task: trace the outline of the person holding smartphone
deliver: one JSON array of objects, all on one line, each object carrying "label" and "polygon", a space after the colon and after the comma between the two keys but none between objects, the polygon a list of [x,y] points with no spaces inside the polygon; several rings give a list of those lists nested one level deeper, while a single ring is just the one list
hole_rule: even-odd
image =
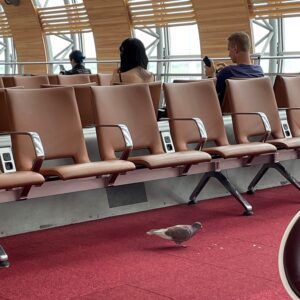
[{"label": "person holding smartphone", "polygon": [[85,58],[85,57],[80,50],[75,50],[70,53],[69,57],[72,68],[71,70],[64,70],[64,68],[62,67],[60,67],[60,74],[63,75],[85,74],[91,74],[91,70],[86,68],[85,67],[83,61]]},{"label": "person holding smartphone", "polygon": [[264,73],[261,66],[252,64],[250,56],[250,39],[247,33],[243,32],[235,32],[228,37],[228,46],[229,56],[234,64],[226,66],[224,63],[216,65],[212,62],[210,66],[206,65],[205,70],[207,77],[215,77],[216,75],[217,80],[216,84],[216,88],[221,106],[222,106],[225,93],[226,85],[226,79],[233,78],[246,78],[263,77]]}]

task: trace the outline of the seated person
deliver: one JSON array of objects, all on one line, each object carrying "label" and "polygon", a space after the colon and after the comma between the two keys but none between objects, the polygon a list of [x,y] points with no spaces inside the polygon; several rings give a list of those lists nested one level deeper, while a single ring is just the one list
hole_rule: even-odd
[{"label": "seated person", "polygon": [[148,61],[144,45],[139,39],[133,38],[128,38],[121,43],[120,50],[120,60],[121,58],[120,68],[116,69],[113,73],[111,84],[118,83],[143,83],[152,82],[155,80],[154,76],[151,72],[147,71]]},{"label": "seated person", "polygon": [[69,57],[72,68],[71,70],[61,70],[60,73],[61,75],[65,75],[84,74],[91,74],[91,70],[84,67],[83,61],[85,58],[80,50],[75,50],[70,53]]},{"label": "seated person", "polygon": [[228,46],[229,56],[234,64],[226,66],[225,64],[221,64],[217,65],[217,67],[212,64],[211,67],[205,67],[206,74],[208,77],[212,77],[216,76],[217,80],[216,84],[216,88],[218,95],[220,103],[222,106],[225,93],[226,85],[226,79],[233,78],[244,78],[263,77],[264,75],[262,68],[258,65],[254,65],[251,63],[250,52],[250,39],[247,33],[243,32],[237,32],[230,35],[228,39]]}]

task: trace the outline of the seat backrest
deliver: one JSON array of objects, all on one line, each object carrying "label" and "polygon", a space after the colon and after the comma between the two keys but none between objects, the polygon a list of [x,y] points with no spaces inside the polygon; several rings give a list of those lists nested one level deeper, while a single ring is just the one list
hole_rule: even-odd
[{"label": "seat backrest", "polygon": [[[158,116],[158,111],[160,103],[161,95],[161,91],[162,83],[158,81],[156,82],[143,83],[149,85],[149,88],[151,96],[153,106],[156,117]],[[139,84],[141,83],[115,83],[112,85],[126,85]]]},{"label": "seat backrest", "polygon": [[40,88],[42,84],[48,84],[50,83],[47,75],[39,75],[37,76],[15,76],[14,78],[15,86],[22,86],[26,89],[31,89]]},{"label": "seat backrest", "polygon": [[161,95],[161,91],[162,83],[160,82],[150,82],[152,83],[148,83],[152,100],[153,105],[156,116],[157,118],[158,112],[158,111],[160,103]]},{"label": "seat backrest", "polygon": [[98,74],[89,74],[90,82],[93,82],[97,84],[95,85],[101,85],[99,83],[99,79]]},{"label": "seat backrest", "polygon": [[[132,85],[106,86],[92,87],[94,110],[96,124],[125,124],[129,129],[133,142],[134,149],[147,149],[154,154],[164,152],[160,138],[159,131],[154,111],[148,84],[134,84]],[[97,135],[100,153],[102,159],[115,159],[115,152],[124,149],[124,141],[119,129],[113,128],[97,128]]]},{"label": "seat backrest", "polygon": [[[11,126],[11,131],[33,131],[39,134],[42,141],[45,153],[45,159],[72,158],[77,163],[89,162],[89,161],[79,115],[74,89],[70,87],[62,87],[60,88],[36,89],[21,90],[15,89],[7,89],[7,103],[10,116]],[[15,160],[17,165],[21,169],[31,169],[34,155],[32,151],[32,146],[22,136],[17,136],[12,139]]]},{"label": "seat backrest", "polygon": [[76,101],[78,106],[80,116],[82,127],[86,127],[90,125],[95,124],[94,117],[94,115],[92,103],[92,95],[91,86],[96,86],[96,83],[89,83],[91,84],[79,85],[75,85],[73,86],[75,93],[76,97]]},{"label": "seat backrest", "polygon": [[[291,108],[300,108],[300,97],[299,99],[300,91],[300,76],[285,76],[277,75],[275,81],[274,86],[274,90],[277,103],[278,107]],[[287,110],[287,117],[290,128],[293,136],[298,137],[300,136],[300,110]]]},{"label": "seat backrest", "polygon": [[[226,134],[219,102],[213,81],[209,80],[202,80],[198,82],[194,82],[177,84],[177,83],[164,84],[164,89],[168,115],[170,119],[177,118],[191,118],[196,117],[200,118],[203,122],[207,132],[208,140],[213,141],[218,145],[229,145]],[[180,151],[188,149],[187,145],[190,143],[195,143],[199,141],[199,132],[193,121],[170,121],[170,125],[175,149]]]},{"label": "seat backrest", "polygon": [[77,74],[75,75],[59,75],[58,78],[58,84],[63,85],[68,85],[79,84],[88,83],[92,82],[90,80],[89,74]]},{"label": "seat backrest", "polygon": [[[270,123],[273,137],[276,138],[284,138],[283,134],[277,106],[271,80],[267,77],[263,77],[259,78],[247,79],[242,80],[228,79],[227,82],[228,96],[229,106],[232,112],[261,112],[265,113]],[[236,139],[238,143],[245,143],[249,142],[249,137],[264,134],[264,129],[263,124],[259,119],[259,118],[252,115],[241,115],[237,116],[233,116],[233,127]]]},{"label": "seat backrest", "polygon": [[2,77],[0,77],[0,88],[4,88],[4,85]]},{"label": "seat backrest", "polygon": [[111,85],[111,81],[113,76],[112,74],[104,74],[98,73],[97,75],[98,77],[99,85],[104,86],[109,86]]},{"label": "seat backrest", "polygon": [[[64,86],[69,86],[74,88],[75,93],[81,121],[82,125],[82,127],[87,127],[90,125],[95,124],[94,120],[94,116],[92,104],[92,95],[90,87],[93,86],[97,86],[96,82],[92,82],[90,83],[82,84],[66,85]],[[62,85],[53,85],[49,84],[51,85],[41,85],[42,88],[49,88],[62,87]]]},{"label": "seat backrest", "polygon": [[5,89],[0,89],[0,131],[10,131],[9,117],[7,105],[6,94]]},{"label": "seat backrest", "polygon": [[[174,78],[173,83],[183,83],[194,82],[198,82],[204,79],[193,79],[195,80],[189,79],[175,79]],[[215,77],[213,78],[208,78],[203,80],[212,80],[216,86],[217,78]]]},{"label": "seat backrest", "polygon": [[300,212],[298,212],[291,221],[287,227],[281,241],[278,258],[279,273],[283,284],[286,290],[292,299],[300,299],[300,266],[299,262],[300,244]]},{"label": "seat backrest", "polygon": [[14,76],[2,76],[2,78],[3,84],[5,88],[10,87],[16,86],[15,85]]},{"label": "seat backrest", "polygon": [[47,77],[48,75],[48,79],[50,84],[54,84],[57,85],[58,83],[58,75],[54,74],[48,74]]}]

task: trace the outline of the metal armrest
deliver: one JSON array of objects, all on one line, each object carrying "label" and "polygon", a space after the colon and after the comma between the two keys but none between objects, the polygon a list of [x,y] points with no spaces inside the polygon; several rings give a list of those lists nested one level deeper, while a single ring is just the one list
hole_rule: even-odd
[{"label": "metal armrest", "polygon": [[0,136],[7,135],[13,136],[14,135],[26,135],[30,137],[32,142],[35,153],[36,158],[34,162],[32,167],[32,171],[37,172],[39,171],[41,167],[45,157],[45,155],[43,147],[39,134],[35,132],[0,132]]},{"label": "metal armrest", "polygon": [[285,110],[283,111],[296,110],[300,110],[300,107],[287,107],[285,108],[278,108],[278,111],[282,111]]},{"label": "metal armrest", "polygon": [[192,117],[194,118],[166,118],[166,120],[171,121],[194,121],[197,126],[198,130],[199,130],[200,140],[196,148],[196,150],[202,150],[203,147],[207,139],[207,133],[204,125],[201,119],[197,117]]},{"label": "metal armrest", "polygon": [[269,137],[271,133],[271,126],[269,121],[265,113],[261,112],[236,112],[232,113],[225,113],[222,115],[257,115],[260,117],[263,124],[264,125],[265,133],[261,140],[261,142],[266,142],[266,141]]},{"label": "metal armrest", "polygon": [[122,134],[125,144],[125,149],[122,153],[120,157],[120,159],[125,160],[127,160],[133,148],[133,142],[131,137],[130,132],[127,126],[123,124],[111,124],[109,125],[91,125],[91,127],[114,127],[119,128]]}]

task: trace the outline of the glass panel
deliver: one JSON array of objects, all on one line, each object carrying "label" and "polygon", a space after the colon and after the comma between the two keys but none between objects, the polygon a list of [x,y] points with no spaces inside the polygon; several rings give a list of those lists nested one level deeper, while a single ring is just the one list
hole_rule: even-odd
[{"label": "glass panel", "polygon": [[283,72],[286,73],[299,73],[300,69],[300,59],[284,59],[283,62]]},{"label": "glass panel", "polygon": [[300,21],[300,17],[294,17],[292,18],[287,18],[283,19],[284,25],[284,51],[299,51],[300,49],[300,44],[299,33]]},{"label": "glass panel", "polygon": [[[255,49],[254,50],[255,53],[260,53],[264,52],[265,53],[270,51],[270,46],[268,38],[268,36],[272,34],[271,33],[270,29],[268,29],[268,20],[264,20],[265,22],[261,21],[257,22],[261,24],[262,25],[259,25],[253,22],[252,25],[253,30],[254,46]],[[259,44],[256,43],[260,42],[259,43]]]},{"label": "glass panel", "polygon": [[197,25],[195,24],[196,25],[182,26],[171,27],[169,28],[170,50],[170,55],[174,56],[175,55],[182,55],[186,56],[191,55],[200,55],[200,45],[198,29]]}]

